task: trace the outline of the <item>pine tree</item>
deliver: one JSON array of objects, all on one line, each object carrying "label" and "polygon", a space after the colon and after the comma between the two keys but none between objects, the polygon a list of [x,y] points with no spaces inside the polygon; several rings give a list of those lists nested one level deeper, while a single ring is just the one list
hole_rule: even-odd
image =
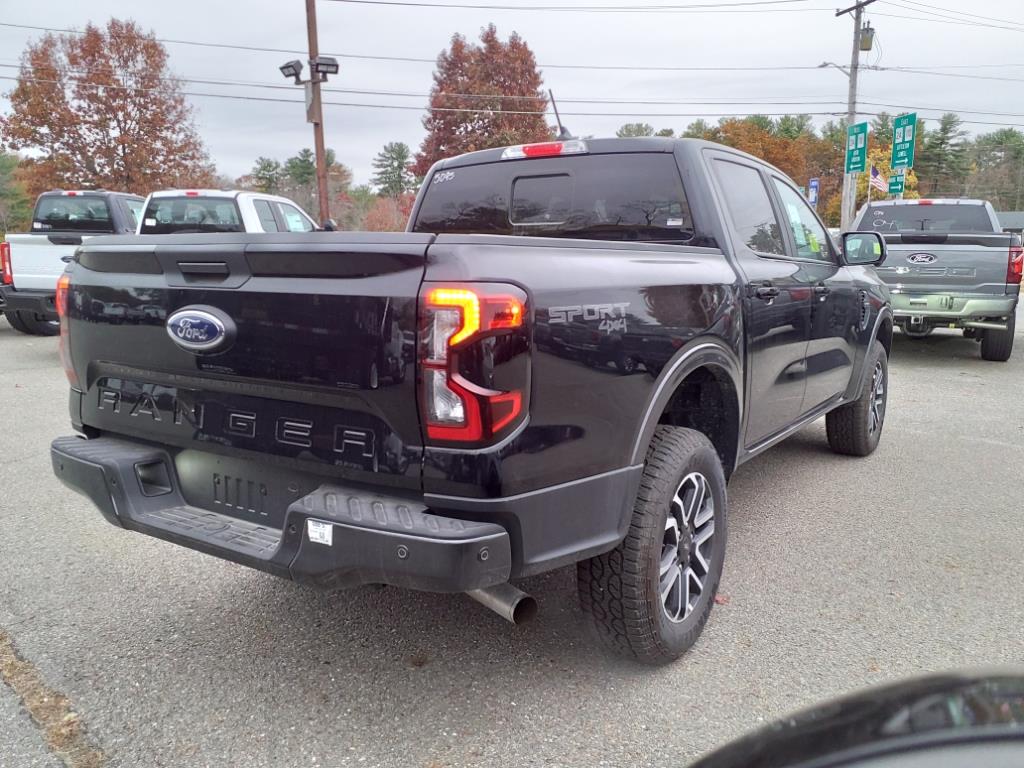
[{"label": "pine tree", "polygon": [[399,142],[388,142],[372,162],[372,166],[375,172],[371,182],[377,188],[380,194],[392,198],[398,198],[412,190],[415,184],[415,180],[410,169],[411,159],[411,153],[409,148],[406,144]]}]

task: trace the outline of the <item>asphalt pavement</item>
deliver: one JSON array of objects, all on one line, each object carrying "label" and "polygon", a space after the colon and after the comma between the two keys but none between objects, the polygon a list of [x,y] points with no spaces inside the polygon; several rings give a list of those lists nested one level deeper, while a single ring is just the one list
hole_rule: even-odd
[{"label": "asphalt pavement", "polygon": [[[64,489],[51,474],[48,447],[52,437],[68,433],[66,382],[57,359],[57,341],[20,335],[0,320],[0,627],[25,663],[77,713],[87,739],[113,768],[257,766],[678,766],[762,723],[835,695],[915,674],[959,668],[1024,663],[1024,504],[1024,337],[1008,364],[983,362],[975,343],[944,331],[920,342],[897,337],[891,363],[889,408],[881,446],[866,460],[831,454],[821,421],[738,470],[730,486],[730,538],[720,600],[698,645],[675,665],[651,670],[608,657],[589,639],[576,599],[572,568],[525,582],[541,606],[532,624],[514,628],[466,598],[367,588],[329,595],[110,526],[84,499]],[[0,768],[59,764],[11,686],[0,685]]]}]

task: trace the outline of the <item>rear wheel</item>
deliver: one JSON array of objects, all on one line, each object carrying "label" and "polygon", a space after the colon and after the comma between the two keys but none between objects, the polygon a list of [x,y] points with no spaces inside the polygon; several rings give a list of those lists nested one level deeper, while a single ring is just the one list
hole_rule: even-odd
[{"label": "rear wheel", "polygon": [[5,311],[4,315],[11,327],[22,333],[29,334],[30,332],[24,323],[18,311]]},{"label": "rear wheel", "polygon": [[826,417],[826,428],[829,445],[836,453],[858,456],[867,456],[875,450],[880,439],[886,413],[888,389],[887,353],[881,343],[875,340],[867,360],[868,374],[858,399],[829,412]]},{"label": "rear wheel", "polygon": [[53,336],[59,334],[59,326],[58,322],[26,310],[16,310],[4,312],[8,322],[17,330],[25,334],[44,336]]},{"label": "rear wheel", "polygon": [[646,464],[627,537],[616,549],[578,564],[578,586],[582,608],[591,618],[601,642],[616,653],[647,663],[658,664],[676,659],[697,641],[710,614],[721,576],[726,544],[727,499],[724,474],[716,449],[704,435],[690,429],[662,426],[657,430],[648,451]]},{"label": "rear wheel", "polygon": [[621,354],[615,361],[615,366],[620,373],[624,375],[629,375],[635,373],[637,369],[637,361],[632,356],[625,354]]},{"label": "rear wheel", "polygon": [[981,337],[981,355],[984,360],[1004,362],[1010,358],[1014,342],[1015,326],[1015,315],[1011,315],[1009,319],[1008,328],[1004,330],[997,330],[985,329]]}]

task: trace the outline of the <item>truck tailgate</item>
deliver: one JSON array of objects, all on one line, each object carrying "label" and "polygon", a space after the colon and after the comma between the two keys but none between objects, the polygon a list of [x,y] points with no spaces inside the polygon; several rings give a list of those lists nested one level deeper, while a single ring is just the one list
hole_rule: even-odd
[{"label": "truck tailgate", "polygon": [[[431,235],[311,233],[307,235],[182,235],[94,239],[82,248],[73,269],[67,304],[69,349],[81,391],[81,424],[105,432],[152,440],[182,449],[174,459],[188,501],[210,509],[235,494],[236,503],[249,503],[251,493],[282,494],[275,507],[309,492],[325,475],[418,490],[421,443],[413,370],[417,321],[416,303]],[[220,318],[224,326],[219,347],[206,351],[189,348],[203,330],[195,310]],[[311,472],[302,488],[268,489],[272,465]],[[211,466],[208,453],[226,455]]]},{"label": "truck tailgate", "polygon": [[955,293],[961,295],[1004,295],[1007,291],[1006,280],[1011,234],[947,234],[922,232],[913,234],[885,234],[888,253],[885,263],[877,268],[879,276],[894,289],[907,293]]},{"label": "truck tailgate", "polygon": [[66,267],[63,257],[70,257],[78,246],[90,237],[74,234],[11,234],[5,237],[11,248],[10,259],[15,288],[19,290],[37,290],[54,291],[57,280]]}]

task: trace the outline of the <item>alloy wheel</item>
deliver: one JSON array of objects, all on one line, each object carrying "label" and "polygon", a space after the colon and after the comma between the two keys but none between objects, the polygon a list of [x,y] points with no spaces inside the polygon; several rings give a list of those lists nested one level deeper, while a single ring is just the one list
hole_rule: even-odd
[{"label": "alloy wheel", "polygon": [[707,479],[701,473],[695,472],[684,476],[672,499],[665,526],[659,574],[659,590],[663,609],[667,618],[676,623],[686,620],[704,593],[710,571],[715,509],[713,495]]}]

